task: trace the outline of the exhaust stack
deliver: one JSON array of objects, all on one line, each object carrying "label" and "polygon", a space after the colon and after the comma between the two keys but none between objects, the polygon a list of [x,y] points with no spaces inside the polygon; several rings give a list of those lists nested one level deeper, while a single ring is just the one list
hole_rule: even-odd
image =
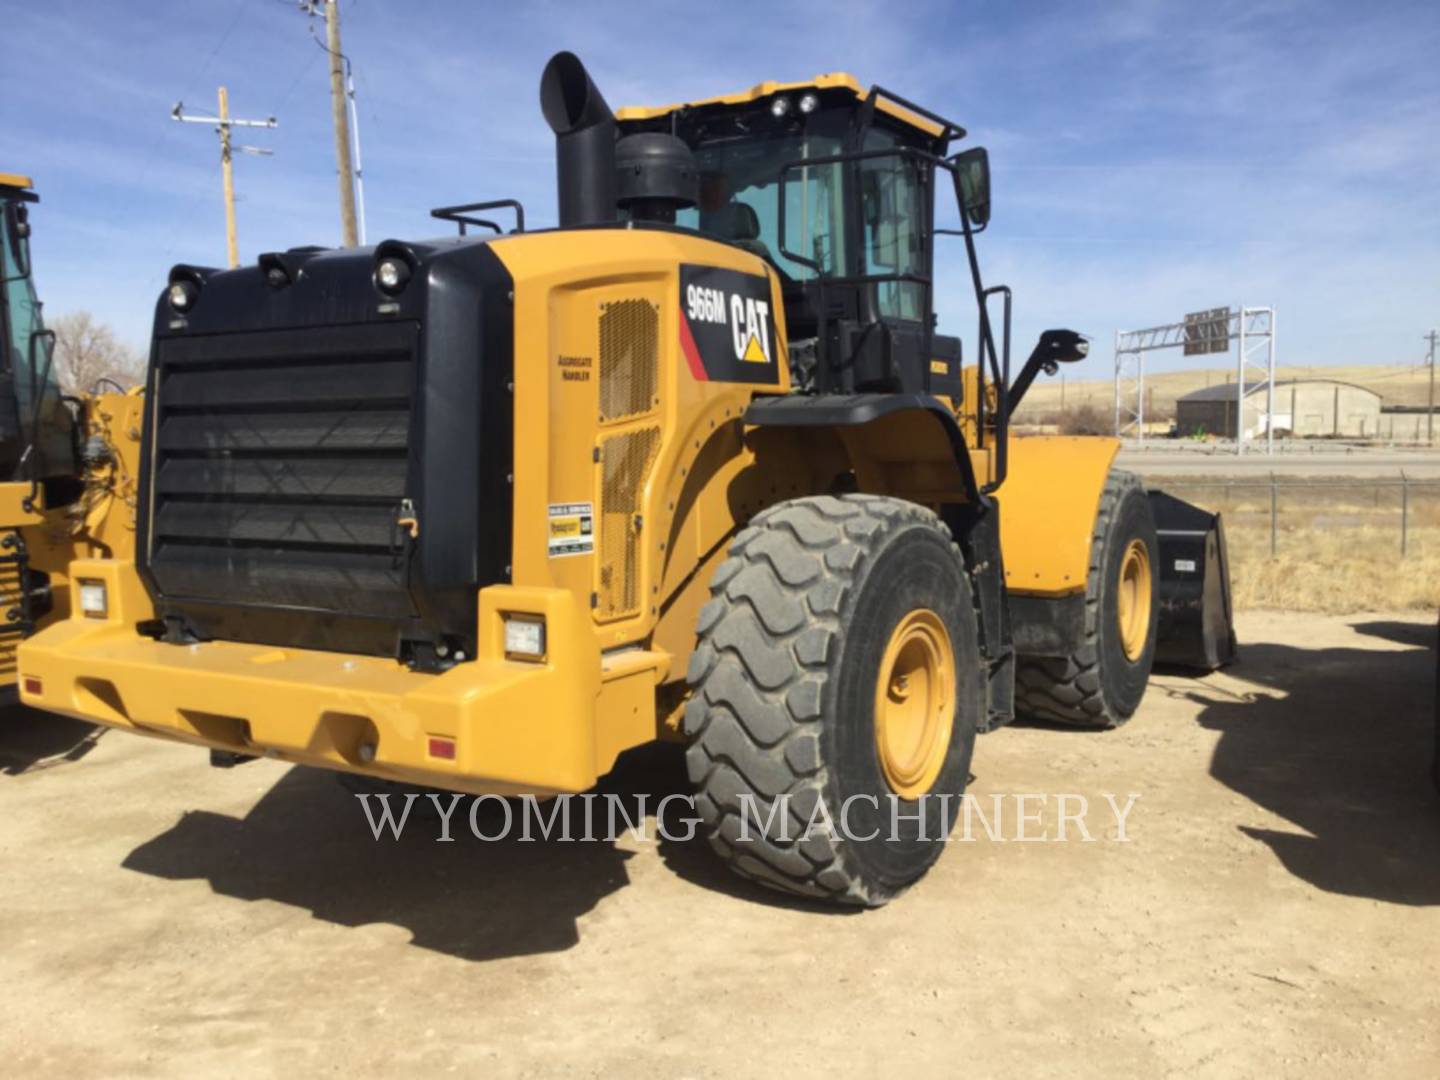
[{"label": "exhaust stack", "polygon": [[572,52],[562,51],[551,58],[541,76],[540,99],[542,114],[556,135],[558,208],[561,228],[617,220],[615,143],[617,130],[614,115],[591,79],[582,62]]}]

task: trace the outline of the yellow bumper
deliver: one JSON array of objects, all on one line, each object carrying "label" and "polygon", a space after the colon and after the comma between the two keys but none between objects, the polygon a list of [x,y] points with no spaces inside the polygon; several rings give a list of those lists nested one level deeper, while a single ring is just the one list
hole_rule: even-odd
[{"label": "yellow bumper", "polygon": [[[440,674],[420,674],[382,658],[217,641],[190,645],[168,645],[137,634],[135,624],[151,616],[151,604],[130,562],[84,559],[73,565],[73,578],[105,581],[110,603],[105,619],[75,613],[22,644],[19,663],[22,699],[27,705],[107,725],[227,750],[461,791],[504,794],[578,792],[591,786],[620,750],[655,738],[654,688],[665,673],[665,657],[638,649],[603,661],[589,619],[568,591],[499,586],[480,591],[480,656]],[[545,616],[548,654],[544,662],[509,661],[503,658],[503,616],[514,612]],[[432,737],[453,741],[453,759],[435,755]]]}]

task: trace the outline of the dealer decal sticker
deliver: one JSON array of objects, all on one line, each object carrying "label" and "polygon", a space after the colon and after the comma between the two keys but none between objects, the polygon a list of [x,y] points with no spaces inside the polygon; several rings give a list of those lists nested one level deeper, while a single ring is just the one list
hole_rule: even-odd
[{"label": "dealer decal sticker", "polygon": [[775,321],[768,278],[710,266],[682,264],[680,272],[680,333],[682,352],[693,377],[700,381],[729,382],[771,385],[779,383]]},{"label": "dealer decal sticker", "polygon": [[549,505],[548,553],[551,558],[592,553],[594,546],[593,523],[593,503],[565,503]]}]

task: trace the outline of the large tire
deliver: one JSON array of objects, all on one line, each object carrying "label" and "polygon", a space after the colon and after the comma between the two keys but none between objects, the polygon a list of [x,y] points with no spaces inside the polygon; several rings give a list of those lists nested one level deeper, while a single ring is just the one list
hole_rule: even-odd
[{"label": "large tire", "polygon": [[[697,807],[715,851],[741,875],[783,892],[853,905],[880,906],[927,872],[942,850],[946,823],[954,821],[966,783],[983,699],[976,616],[963,558],[944,525],[928,509],[900,500],[859,494],[791,499],[761,513],[736,538],[712,582],[712,598],[702,610],[688,676],[693,692],[685,714],[687,772],[697,789]],[[924,729],[914,738],[913,774],[882,755],[876,725],[881,670],[899,672],[907,629],[920,635],[915,649],[951,667],[937,675],[898,676],[899,697],[923,700]],[[822,829],[803,836],[821,801],[837,827],[833,836]],[[903,819],[922,804],[928,814],[925,825]],[[900,825],[892,840],[892,793]],[[887,782],[887,767],[911,784]],[[841,811],[852,795],[848,826]],[[742,822],[747,797],[754,811]]]},{"label": "large tire", "polygon": [[[1016,686],[1017,713],[1030,718],[1106,730],[1121,725],[1133,715],[1145,693],[1153,663],[1158,615],[1158,544],[1153,516],[1142,482],[1132,473],[1112,469],[1103,488],[1092,537],[1086,587],[1083,637],[1068,657],[1021,657],[1017,663]],[[1136,632],[1144,628],[1143,644],[1136,648],[1134,633],[1128,653],[1119,613],[1122,572],[1134,569],[1133,557],[1126,558],[1136,544],[1143,546],[1149,612],[1135,624]]]}]

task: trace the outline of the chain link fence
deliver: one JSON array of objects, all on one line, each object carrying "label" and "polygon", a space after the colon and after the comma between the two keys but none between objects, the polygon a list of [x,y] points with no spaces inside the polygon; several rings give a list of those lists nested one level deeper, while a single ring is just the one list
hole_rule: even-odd
[{"label": "chain link fence", "polygon": [[1359,478],[1236,477],[1232,478],[1146,478],[1148,483],[1224,515],[1228,531],[1264,531],[1271,556],[1280,554],[1288,537],[1310,530],[1341,536],[1350,531],[1373,543],[1377,533],[1385,534],[1394,553],[1403,558],[1440,544],[1440,479],[1410,478],[1402,472],[1393,477]]}]

